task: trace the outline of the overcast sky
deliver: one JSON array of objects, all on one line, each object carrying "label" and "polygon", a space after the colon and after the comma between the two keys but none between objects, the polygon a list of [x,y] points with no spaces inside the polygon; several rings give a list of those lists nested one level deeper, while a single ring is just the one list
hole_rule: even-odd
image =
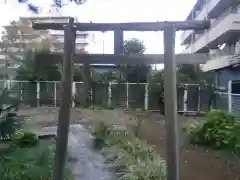
[{"label": "overcast sky", "polygon": [[[78,6],[71,2],[68,6],[63,7],[61,10],[62,15],[69,16],[76,16],[80,21],[85,22],[93,21],[94,22],[135,22],[140,21],[142,22],[147,21],[184,20],[197,0],[183,0],[185,1],[177,0],[89,0],[86,4]],[[8,24],[10,20],[17,20],[21,16],[27,16],[31,15],[24,4],[22,5],[17,2],[19,0],[7,0],[7,4],[3,4],[5,0],[0,0],[0,26]],[[123,35],[125,39],[136,38],[143,40],[147,49],[146,53],[163,53],[163,38],[161,32],[127,32]],[[96,46],[95,44],[90,45],[88,49],[90,53],[103,53],[103,48],[105,53],[113,53],[113,33],[99,33],[95,35]],[[41,12],[39,16],[47,15],[53,0],[30,0],[28,1],[41,7]],[[176,53],[181,52],[181,47],[179,43],[180,32],[178,32],[176,40]],[[103,42],[104,37],[104,48],[102,46]]]}]

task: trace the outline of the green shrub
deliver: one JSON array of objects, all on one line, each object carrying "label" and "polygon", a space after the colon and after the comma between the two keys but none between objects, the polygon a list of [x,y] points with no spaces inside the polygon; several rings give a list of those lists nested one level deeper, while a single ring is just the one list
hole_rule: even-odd
[{"label": "green shrub", "polygon": [[90,101],[91,103],[89,96],[85,94],[80,94],[82,95],[75,95],[73,98],[73,100],[76,106],[79,107],[85,108],[89,108],[91,104]]},{"label": "green shrub", "polygon": [[[40,142],[37,146],[30,148],[25,147],[23,148],[16,147],[15,149],[10,152],[1,155],[0,162],[0,179],[3,180],[51,180],[53,171],[53,164],[55,153],[55,144],[48,140],[48,141],[45,140]],[[68,164],[65,170],[65,176],[64,180],[73,180],[72,175],[69,169]]]},{"label": "green shrub", "polygon": [[0,140],[5,140],[10,139],[11,135],[17,130],[21,127],[21,118],[17,116],[17,114],[18,106],[20,102],[18,98],[17,99],[17,94],[15,94],[10,90],[9,90],[6,88],[4,88],[0,93]]},{"label": "green shrub", "polygon": [[31,146],[35,146],[38,142],[38,137],[35,133],[31,132],[23,131],[18,131],[13,134],[11,139],[13,143],[21,147]]},{"label": "green shrub", "polygon": [[[129,133],[125,127],[115,126],[109,127],[103,129],[108,129],[107,133],[98,133],[102,135],[102,139],[104,140],[104,147],[101,151],[106,159],[106,163],[108,167],[115,170],[120,177],[119,178],[123,180],[135,179],[138,180],[166,180],[166,166],[165,162],[154,150],[154,148],[149,146],[146,142],[139,139],[133,134]],[[105,130],[100,132],[106,132]],[[103,126],[107,127],[106,125]]]},{"label": "green shrub", "polygon": [[240,126],[239,122],[235,120],[233,116],[223,111],[218,110],[214,110],[214,111],[209,112],[206,117],[206,121],[201,125],[195,125],[189,127],[188,130],[184,129],[189,133],[191,143],[196,144],[210,146],[214,148],[223,149],[227,149],[233,151],[239,151],[240,139]]},{"label": "green shrub", "polygon": [[101,148],[104,143],[104,138],[108,135],[109,131],[108,127],[106,126],[104,122],[100,121],[96,122],[93,126],[92,130],[92,134],[95,138],[95,147],[97,148]]},{"label": "green shrub", "polygon": [[92,134],[96,137],[94,138],[104,139],[105,137],[108,133],[108,127],[103,121],[99,121],[94,124]]}]

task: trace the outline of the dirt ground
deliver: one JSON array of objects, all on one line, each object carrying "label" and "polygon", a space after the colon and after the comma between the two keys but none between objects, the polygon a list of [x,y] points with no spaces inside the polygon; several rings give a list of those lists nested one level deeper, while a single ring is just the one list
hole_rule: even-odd
[{"label": "dirt ground", "polygon": [[[190,146],[184,138],[184,134],[180,132],[180,165],[181,179],[184,180],[240,180],[240,165],[236,162],[230,161],[229,158],[224,156],[218,152],[212,150],[208,150],[201,148],[195,148]],[[157,150],[161,155],[166,156],[166,133],[164,125],[164,117],[158,113],[154,113],[149,116],[149,118],[142,129],[141,136],[148,141],[148,143],[155,145]],[[179,115],[180,128],[189,119]]]},{"label": "dirt ground", "polygon": [[[195,148],[190,146],[183,137],[184,137],[180,129],[180,151],[181,163],[180,162],[181,178],[183,180],[240,180],[240,163],[238,164],[240,160],[235,158],[235,162],[228,157],[218,152],[212,150],[208,150],[200,148]],[[120,110],[108,110],[72,109],[71,116],[71,124],[82,124],[89,129],[93,122],[100,120],[110,124],[130,125],[135,122],[131,119],[129,114]],[[166,141],[165,122],[164,117],[158,113],[149,113],[144,121],[144,123],[141,129],[141,138],[146,139],[149,144],[156,146],[156,150],[163,156],[166,156]],[[20,109],[19,114],[24,116],[28,115],[27,126],[31,128],[36,127],[38,128],[57,124],[57,118],[58,108],[40,108],[34,109],[30,108]],[[185,122],[190,119],[179,115],[179,130]]]}]

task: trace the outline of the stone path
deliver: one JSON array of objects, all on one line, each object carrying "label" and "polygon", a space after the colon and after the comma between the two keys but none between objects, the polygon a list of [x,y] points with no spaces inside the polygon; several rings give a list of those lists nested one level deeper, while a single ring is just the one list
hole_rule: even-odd
[{"label": "stone path", "polygon": [[[109,172],[104,164],[104,159],[99,153],[94,151],[93,149],[92,138],[88,131],[82,126],[80,125],[71,125],[70,128],[68,142],[68,150],[70,154],[77,161],[74,161],[73,168],[73,173],[75,177],[75,180],[113,180],[115,179],[112,173]],[[41,132],[38,132],[39,135],[45,135],[56,134],[57,127],[55,126],[51,126],[53,127],[49,127],[43,128]]]}]

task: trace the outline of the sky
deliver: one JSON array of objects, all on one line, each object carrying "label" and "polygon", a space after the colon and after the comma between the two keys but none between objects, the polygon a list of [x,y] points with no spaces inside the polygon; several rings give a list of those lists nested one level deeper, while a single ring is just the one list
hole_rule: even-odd
[{"label": "sky", "polygon": [[[61,9],[61,14],[65,16],[71,16],[78,17],[80,22],[147,22],[185,20],[185,19],[197,0],[186,0],[182,1],[178,0],[88,0],[88,2],[82,5],[78,6],[73,3],[69,3]],[[124,32],[124,39],[138,38],[141,39],[146,47],[146,54],[159,54],[163,53],[163,37],[161,32]],[[0,0],[0,26],[6,25],[12,20],[17,20],[21,16],[30,16],[31,14],[24,4],[20,4],[15,0],[6,0]],[[106,32],[104,33],[95,33],[95,43],[91,43],[88,47],[88,51],[91,53],[113,53],[113,32]],[[41,12],[38,16],[50,15],[49,10],[51,6],[52,0],[30,0],[28,1],[41,7]],[[180,53],[183,49],[180,45],[180,38],[181,32],[178,32],[176,39],[176,53]],[[64,4],[69,0],[63,0]]]}]

